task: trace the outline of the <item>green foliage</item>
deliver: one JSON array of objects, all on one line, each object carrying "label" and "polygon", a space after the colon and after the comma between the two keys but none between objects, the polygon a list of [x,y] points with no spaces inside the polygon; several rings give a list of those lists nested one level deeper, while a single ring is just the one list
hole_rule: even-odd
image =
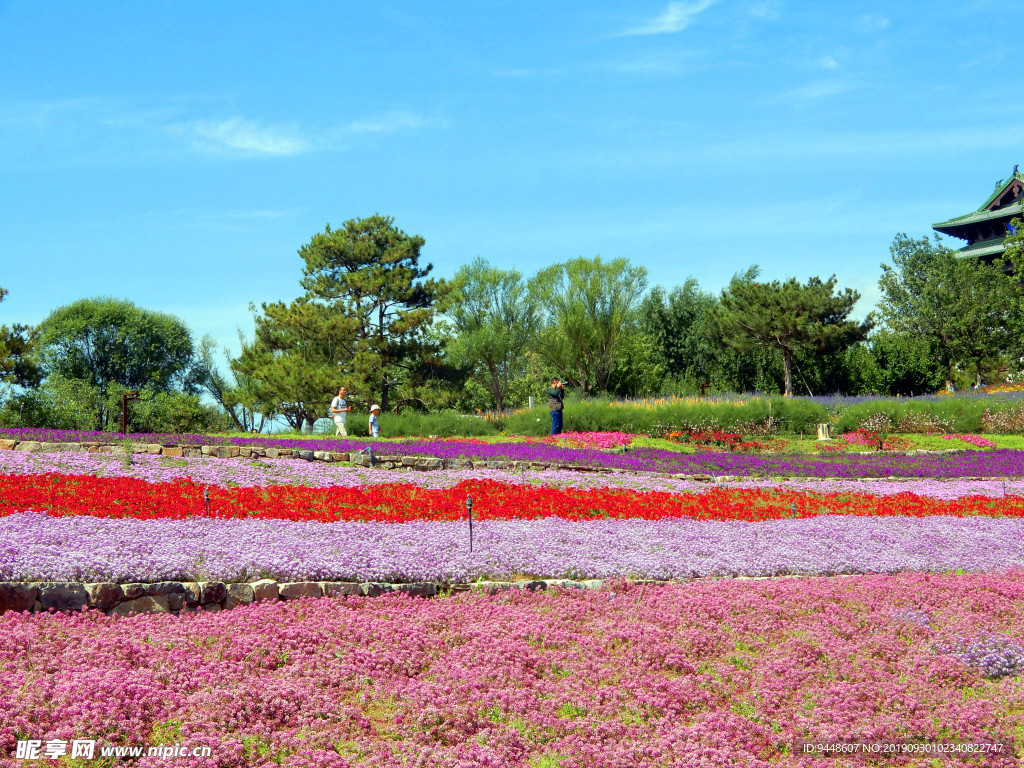
[{"label": "green foliage", "polygon": [[111,383],[134,390],[145,387],[166,392],[176,388],[188,388],[194,384],[190,377],[193,358],[193,346],[189,330],[180,319],[167,314],[143,309],[128,301],[109,298],[79,300],[52,312],[39,327],[43,366],[47,376],[58,375],[64,378],[86,382],[103,393]]},{"label": "green foliage", "polygon": [[921,336],[882,330],[870,340],[870,349],[876,373],[877,386],[871,390],[890,395],[911,396],[934,392],[942,387],[944,371],[940,367],[937,354],[932,341]]},{"label": "green foliage", "polygon": [[608,380],[609,393],[625,397],[636,396],[644,397],[657,395],[662,392],[666,373],[661,357],[654,341],[645,333],[631,333],[624,337],[617,351]]},{"label": "green foliage", "polygon": [[471,264],[460,268],[455,277],[456,292],[448,312],[456,338],[447,350],[451,360],[472,370],[475,379],[487,389],[494,401],[485,406],[503,410],[510,386],[517,375],[523,375],[525,366],[524,354],[537,333],[540,318],[537,296],[529,290],[519,271],[497,269],[479,257]]},{"label": "green foliage", "polygon": [[[654,401],[646,406],[615,403],[606,399],[580,400],[571,394],[567,399],[563,415],[565,431],[614,431],[656,435],[671,431],[720,429],[744,433],[765,429],[770,420],[777,429],[789,432],[812,431],[815,425],[828,419],[825,407],[811,401],[788,398],[752,398],[731,402],[675,400]],[[546,408],[538,407],[531,411],[516,412],[505,419],[505,431],[512,434],[544,435],[550,432],[550,418]]]},{"label": "green foliage", "polygon": [[[464,414],[451,410],[428,412],[405,409],[396,415],[393,411],[379,414],[380,437],[420,437],[435,436],[439,437],[480,436],[496,435],[503,422],[494,422],[484,418]],[[368,417],[363,414],[353,416],[351,413],[347,423],[347,432],[351,437],[368,437]],[[325,421],[318,424],[318,429],[322,429],[324,434],[334,434],[334,424]]]},{"label": "green foliage", "polygon": [[[55,374],[48,377],[40,387],[14,398],[0,414],[0,424],[9,427],[25,427],[42,426],[58,429],[121,431],[122,396],[130,390],[119,384],[109,384],[105,393],[88,382]],[[163,392],[146,388],[138,390],[140,399],[129,401],[128,430],[136,432],[172,432],[176,433],[222,431],[232,426],[225,414],[201,403],[198,395],[181,392]]]},{"label": "green foliage", "polygon": [[555,367],[566,380],[572,382],[586,395],[595,389],[602,394],[608,391],[609,380],[623,337],[636,330],[638,318],[635,311],[647,285],[646,268],[630,265],[628,260],[620,258],[605,263],[599,256],[592,259],[581,257],[541,270],[531,282],[531,289],[546,313],[545,324],[535,342],[535,350]]},{"label": "green foliage", "polygon": [[860,295],[848,288],[838,295],[834,294],[836,282],[835,275],[825,282],[814,276],[804,285],[791,278],[785,282],[757,283],[758,269],[754,267],[744,273],[735,275],[728,289],[723,291],[715,317],[715,325],[723,342],[741,352],[761,348],[776,349],[782,355],[784,374],[784,394],[793,394],[792,374],[794,357],[800,353],[821,354],[844,349],[865,337],[873,324],[871,316],[861,323],[847,319]]},{"label": "green foliage", "polygon": [[394,226],[392,218],[377,214],[368,218],[345,221],[341,230],[326,228],[298,251],[304,262],[302,285],[306,290],[305,301],[318,303],[330,311],[332,321],[338,324],[345,357],[338,357],[344,381],[353,391],[379,403],[385,412],[396,394],[400,400],[420,400],[441,364],[438,345],[424,335],[438,309],[449,299],[451,287],[442,280],[427,279],[433,265],[419,265],[420,251],[426,241],[418,235],[410,236]]},{"label": "green foliage", "polygon": [[[268,419],[275,415],[275,405],[259,391],[257,382],[239,370],[233,372],[233,382],[221,373],[215,359],[215,343],[211,336],[205,336],[201,341],[197,364],[202,373],[200,379],[203,390],[222,408],[237,430],[247,433],[253,431],[262,432]],[[244,350],[247,345],[245,338],[240,332],[241,345]],[[227,349],[224,354],[230,366]]]},{"label": "green foliage", "polygon": [[16,324],[12,326],[0,325],[0,381],[24,388],[39,386],[43,373],[39,363],[39,329],[24,325]]},{"label": "green foliage", "polygon": [[930,429],[937,432],[978,433],[982,430],[981,418],[986,409],[1001,409],[1006,407],[1003,402],[996,403],[986,398],[952,398],[948,400],[930,401],[916,401],[880,400],[854,404],[839,410],[834,427],[841,433],[856,430],[866,423],[874,427],[875,431],[901,433],[924,431]]},{"label": "green foliage", "polygon": [[256,319],[256,338],[231,365],[236,377],[244,378],[249,403],[263,413],[278,412],[294,427],[311,426],[323,415],[333,393],[342,383],[350,389],[352,402],[365,407],[376,401],[386,412],[392,402],[436,406],[437,380],[451,373],[440,358],[440,345],[428,332],[435,312],[450,291],[446,283],[426,278],[433,266],[419,266],[419,254],[425,240],[418,236],[409,236],[394,226],[392,218],[378,215],[346,221],[341,229],[333,230],[329,225],[298,250],[304,263],[302,285],[306,293],[291,303],[264,304]]},{"label": "green foliage", "polygon": [[1024,218],[1016,217],[1010,222],[1005,242],[1004,260],[1012,269],[1015,280],[1019,283],[1024,282]]},{"label": "green foliage", "polygon": [[225,405],[236,399],[264,415],[281,414],[292,427],[311,426],[325,412],[331,396],[338,386],[338,361],[345,355],[342,338],[343,334],[338,331],[340,317],[324,308],[301,299],[286,305],[280,302],[262,305],[262,313],[255,317],[256,334],[252,342],[243,341],[241,354],[229,364],[237,382],[247,382],[246,391],[236,398],[230,397],[231,387],[225,387]]},{"label": "green foliage", "polygon": [[958,372],[969,372],[975,380],[993,379],[997,371],[1006,364],[1008,357],[1019,358],[1022,352],[1021,337],[1024,332],[1024,303],[1012,277],[1005,273],[1002,260],[988,265],[976,259],[957,257],[955,252],[943,246],[938,238],[915,240],[899,233],[890,247],[893,265],[883,264],[879,286],[882,292],[880,306],[885,325],[892,330],[921,337],[933,347],[948,379],[955,380]]},{"label": "green foliage", "polygon": [[668,293],[660,286],[656,287],[646,296],[639,309],[640,327],[658,353],[666,374],[674,380],[681,392],[694,393],[715,388],[716,384],[724,384],[723,345],[715,339],[712,325],[717,299],[710,294],[702,292],[695,278],[690,278],[680,287],[675,287]]}]

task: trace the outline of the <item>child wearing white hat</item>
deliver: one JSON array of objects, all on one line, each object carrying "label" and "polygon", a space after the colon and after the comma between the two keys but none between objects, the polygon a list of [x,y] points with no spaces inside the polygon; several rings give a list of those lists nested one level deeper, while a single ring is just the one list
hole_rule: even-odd
[{"label": "child wearing white hat", "polygon": [[370,409],[369,424],[369,433],[371,437],[379,437],[379,432],[378,415],[381,409],[379,405],[373,404]]}]

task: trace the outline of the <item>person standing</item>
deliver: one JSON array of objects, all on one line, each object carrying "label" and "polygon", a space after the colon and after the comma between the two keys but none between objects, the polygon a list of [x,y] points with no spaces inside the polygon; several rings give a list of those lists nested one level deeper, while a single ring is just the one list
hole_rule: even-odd
[{"label": "person standing", "polygon": [[556,435],[562,433],[564,400],[564,387],[559,379],[552,379],[551,386],[547,389],[549,411],[551,416],[551,435]]},{"label": "person standing", "polygon": [[347,437],[346,425],[347,413],[353,409],[347,404],[346,395],[346,388],[343,386],[338,389],[337,396],[331,401],[330,411],[336,427],[336,436]]},{"label": "person standing", "polygon": [[371,406],[368,426],[369,436],[375,438],[379,437],[379,431],[378,416],[381,410],[379,405],[374,404]]}]

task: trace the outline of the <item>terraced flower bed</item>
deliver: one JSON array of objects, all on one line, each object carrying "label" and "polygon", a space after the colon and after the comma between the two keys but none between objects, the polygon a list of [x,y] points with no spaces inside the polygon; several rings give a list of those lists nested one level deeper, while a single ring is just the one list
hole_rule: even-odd
[{"label": "terraced flower bed", "polygon": [[[849,758],[801,753],[804,742],[999,743],[1004,752],[948,754],[941,765],[1015,765],[1024,745],[1024,481],[1012,475],[1022,457],[1012,450],[944,455],[795,457],[716,454],[676,456],[700,462],[765,459],[800,469],[790,481],[766,480],[714,465],[729,481],[707,482],[615,465],[636,455],[566,448],[564,455],[606,471],[465,469],[405,473],[290,460],[0,451],[0,582],[91,584],[85,611],[0,613],[0,753],[12,754],[21,739],[97,738],[108,744],[207,744],[213,755],[184,765],[645,767],[652,765],[849,765]],[[457,590],[494,581],[540,585],[548,590]],[[100,605],[106,582],[123,583],[121,608]],[[932,765],[931,758],[909,755],[864,765]],[[269,601],[269,578],[287,585],[287,602]],[[587,590],[550,587],[559,580],[587,581]],[[473,543],[470,549],[466,497],[473,499]],[[72,657],[89,659],[88,665],[39,662]],[[381,581],[406,591],[387,594]],[[136,607],[154,614],[123,616]]]},{"label": "terraced flower bed", "polygon": [[[1024,691],[1017,677],[1024,662],[1018,618],[1024,610],[1024,575],[1010,575],[942,576],[915,574],[607,589],[598,591],[512,592],[428,600],[394,596],[258,604],[229,612],[115,619],[95,613],[0,617],[0,751],[11,755],[19,738],[64,739],[83,734],[118,746],[163,743],[211,747],[211,758],[182,761],[183,765],[397,766],[547,766],[609,768],[660,766],[844,766],[850,758],[804,756],[803,745],[864,741],[939,745],[984,744],[1001,750],[981,756],[951,752],[941,766],[1014,766]],[[866,765],[933,765],[932,757],[866,759]]]},{"label": "terraced flower bed", "polygon": [[[566,447],[546,443],[458,441],[450,440],[404,440],[373,442],[373,452],[379,457],[419,457],[440,460],[439,468],[464,468],[475,460],[519,465],[530,464],[686,475],[702,475],[750,477],[913,478],[1024,477],[1024,450],[969,450],[940,453],[899,454],[883,453],[819,455],[750,454],[715,451],[688,454],[651,448],[637,448],[621,453],[599,449]],[[368,442],[327,438],[312,440],[259,438],[221,438],[197,435],[132,435],[131,439],[154,446],[167,445],[211,446],[221,444],[256,450],[305,452],[307,459],[318,453],[327,461],[333,453],[349,457],[368,448]],[[111,441],[109,433],[86,433],[51,430],[6,430],[12,447],[17,440],[75,443],[87,440]]]}]

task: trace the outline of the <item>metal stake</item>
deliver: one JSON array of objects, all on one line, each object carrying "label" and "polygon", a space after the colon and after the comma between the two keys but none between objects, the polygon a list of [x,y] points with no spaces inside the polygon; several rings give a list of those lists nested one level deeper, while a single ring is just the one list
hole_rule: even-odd
[{"label": "metal stake", "polygon": [[121,424],[122,428],[121,432],[122,436],[127,434],[127,404],[129,400],[138,400],[139,391],[122,394],[122,415]]},{"label": "metal stake", "polygon": [[210,492],[208,486],[204,488],[204,493],[203,495],[205,507],[205,513],[207,517],[210,517]]},{"label": "metal stake", "polygon": [[473,500],[471,496],[467,495],[466,504],[468,516],[469,534],[469,550],[473,552],[473,523],[472,510]]}]

